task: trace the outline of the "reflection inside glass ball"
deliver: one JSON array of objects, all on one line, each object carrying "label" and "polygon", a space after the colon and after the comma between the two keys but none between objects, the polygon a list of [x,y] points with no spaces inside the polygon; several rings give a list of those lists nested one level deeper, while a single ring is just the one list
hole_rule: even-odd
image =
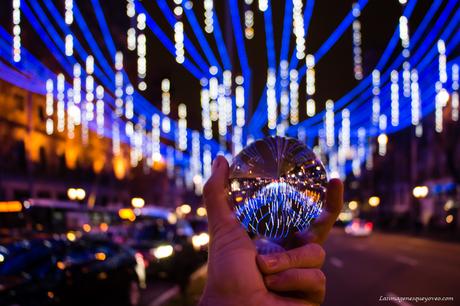
[{"label": "reflection inside glass ball", "polygon": [[230,195],[235,207],[236,216],[246,229],[254,234],[272,239],[279,239],[287,237],[289,233],[305,231],[309,226],[311,220],[319,216],[324,201],[327,181],[325,169],[321,162],[308,147],[296,139],[281,137],[268,137],[252,143],[244,149],[234,158],[230,171]]}]

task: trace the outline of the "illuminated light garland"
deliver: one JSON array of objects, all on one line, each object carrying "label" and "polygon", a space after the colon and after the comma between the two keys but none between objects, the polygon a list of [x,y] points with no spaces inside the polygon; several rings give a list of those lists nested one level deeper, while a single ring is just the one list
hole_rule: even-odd
[{"label": "illuminated light garland", "polygon": [[127,120],[125,126],[125,132],[128,137],[132,136],[134,132],[134,125],[132,120],[134,117],[134,101],[133,97],[134,91],[134,87],[130,84],[128,84],[125,89],[125,98],[124,113],[125,117]]},{"label": "illuminated light garland", "polygon": [[372,92],[373,96],[372,103],[372,121],[373,125],[377,126],[379,121],[380,113],[380,71],[376,69],[372,71]]},{"label": "illuminated light garland", "polygon": [[[73,70],[73,87],[74,93],[73,91],[74,97],[74,102],[76,105],[80,104],[81,100],[81,67],[78,63],[74,65]],[[80,124],[76,122],[76,125]],[[78,122],[80,121],[79,119]]]},{"label": "illuminated light garland", "polygon": [[197,131],[193,131],[191,137],[192,135],[192,146],[190,160],[190,168],[192,176],[192,180],[195,188],[195,195],[202,195],[203,182],[203,178],[201,173],[202,169],[202,165],[200,155],[201,155],[200,150],[200,133]]},{"label": "illuminated light garland", "polygon": [[47,118],[46,121],[46,132],[48,135],[52,135],[54,130],[54,125],[52,115],[53,117],[54,111],[54,92],[53,94],[54,88],[53,81],[52,79],[48,79],[46,83],[46,103],[45,110]]},{"label": "illuminated light garland", "polygon": [[445,42],[442,40],[438,40],[437,45],[437,47],[439,55],[438,59],[439,71],[439,81],[443,84],[447,82],[446,57],[446,49]]},{"label": "illuminated light garland", "polygon": [[349,153],[350,149],[350,112],[348,109],[344,109],[343,111],[342,109],[342,114],[341,135],[341,143],[342,149],[346,155]]},{"label": "illuminated light garland", "polygon": [[56,110],[57,114],[57,131],[62,133],[65,129],[65,100],[64,102],[65,94],[65,78],[64,76],[61,72],[57,77],[57,106]]},{"label": "illuminated light garland", "polygon": [[232,72],[229,70],[225,70],[223,73],[223,84],[225,92],[225,112],[226,122],[227,126],[231,127],[233,122],[233,110],[232,89]]},{"label": "illuminated light garland", "polygon": [[126,13],[129,18],[133,18],[134,17],[136,13],[134,0],[127,0],[126,11]]},{"label": "illuminated light garland", "polygon": [[65,52],[66,56],[72,56],[73,54],[73,36],[71,34],[67,34],[65,38]]},{"label": "illuminated light garland", "polygon": [[99,84],[96,88],[96,100],[97,98],[96,105],[96,115],[97,133],[99,137],[105,136],[104,135],[104,120],[105,122],[104,113],[105,104],[104,101],[104,87],[100,85]]},{"label": "illuminated light garland", "polygon": [[94,98],[94,79],[92,75],[94,72],[94,60],[93,56],[89,55],[86,60],[86,75],[87,73],[86,80],[85,84],[86,92],[85,115],[88,122],[92,121],[94,118],[94,102],[93,104]]},{"label": "illuminated light garland", "polygon": [[175,54],[176,62],[180,64],[184,63],[185,59],[184,40],[184,33],[183,24],[181,21],[177,21],[174,26],[174,32],[175,50]]},{"label": "illuminated light garland", "polygon": [[127,46],[128,50],[133,51],[136,49],[136,32],[135,28],[132,27],[127,30]]},{"label": "illuminated light garland", "polygon": [[80,124],[81,122],[80,112],[80,108],[74,104],[74,89],[70,88],[68,89],[67,90],[67,137],[72,140],[75,136],[75,125]]},{"label": "illuminated light garland", "polygon": [[268,8],[268,0],[258,0],[258,7],[261,12],[265,12]]},{"label": "illuminated light garland", "polygon": [[174,2],[176,5],[173,12],[174,12],[174,15],[178,16],[176,17],[181,17],[183,13],[182,2],[184,1],[180,0],[174,0]]},{"label": "illuminated light garland", "polygon": [[123,114],[123,88],[124,81],[123,80],[123,75],[121,71],[123,68],[123,54],[119,51],[118,51],[115,56],[115,67],[116,71],[115,76],[115,115],[120,118]]},{"label": "illuminated light garland", "polygon": [[212,123],[210,115],[210,103],[209,90],[205,87],[209,84],[205,78],[200,81],[202,88],[200,92],[200,99],[202,111],[202,126],[204,131],[204,135],[205,139],[209,140],[212,139],[213,135],[212,128]]},{"label": "illuminated light garland", "polygon": [[282,60],[280,64],[280,76],[281,80],[280,83],[281,87],[280,102],[280,113],[281,121],[284,122],[288,118],[289,114],[289,69],[288,71],[289,64],[287,60]]},{"label": "illuminated light garland", "polygon": [[354,2],[352,8],[352,13],[354,18],[355,18],[352,24],[353,36],[353,52],[354,72],[354,76],[356,80],[362,80],[363,76],[362,57],[362,50],[361,46],[362,42],[361,27],[361,23],[358,19],[361,13],[361,9],[359,3]]},{"label": "illuminated light garland", "polygon": [[411,77],[410,64],[408,61],[404,61],[403,66],[402,79],[403,77],[403,96],[407,98],[411,96]]},{"label": "illuminated light garland", "polygon": [[139,34],[137,40],[137,53],[138,57],[137,62],[137,73],[139,81],[138,88],[142,91],[146,90],[147,87],[145,82],[143,81],[146,76],[147,67],[146,60],[146,38],[145,34]]},{"label": "illuminated light garland", "polygon": [[161,99],[161,109],[164,116],[161,124],[163,132],[168,134],[171,130],[171,125],[169,116],[170,114],[170,83],[169,79],[163,79],[161,83],[162,96]]},{"label": "illuminated light garland", "polygon": [[211,121],[215,121],[214,122],[218,120],[218,108],[217,104],[218,92],[219,83],[217,77],[215,76],[217,73],[217,67],[213,66],[212,66],[209,71],[210,72],[212,76],[209,80],[209,87],[210,107],[209,105],[210,111],[210,115]]},{"label": "illuminated light garland", "polygon": [[418,71],[414,68],[411,72],[411,121],[412,125],[416,126],[420,124],[421,112],[421,105],[420,90],[418,80],[419,79],[418,75]]},{"label": "illuminated light garland", "polygon": [[[65,0],[65,23],[69,26],[72,24],[74,19],[73,14],[73,0]],[[73,54],[73,35],[71,34],[67,34],[65,38],[65,52],[66,56],[72,56]]]},{"label": "illuminated light garland", "polygon": [[267,108],[268,124],[268,128],[272,130],[276,129],[277,119],[277,112],[276,93],[275,89],[276,83],[276,73],[274,69],[269,68],[268,70],[267,77],[267,81],[266,85],[267,89]]},{"label": "illuminated light garland", "polygon": [[254,33],[255,35],[254,28],[254,13],[250,8],[249,6],[253,4],[253,0],[245,0],[245,4],[249,7],[244,13],[245,27],[245,31],[244,31],[246,39],[250,40],[254,38]]},{"label": "illuminated light garland", "polygon": [[316,87],[315,82],[316,84],[315,75],[315,59],[314,55],[310,54],[309,53],[306,57],[306,69],[307,67],[306,76],[306,92],[307,96],[306,109],[307,116],[311,117],[315,115],[316,111],[315,100],[311,97],[315,94],[316,90]]},{"label": "illuminated light garland", "polygon": [[206,33],[213,33],[214,29],[214,24],[213,26],[214,18],[214,11],[213,13],[214,7],[214,1],[212,0],[204,0],[204,10],[205,10],[204,14],[205,20],[204,18],[205,27],[205,29],[204,27]]},{"label": "illuminated light garland", "polygon": [[178,118],[179,116],[178,125],[178,137],[177,141],[178,147],[179,150],[183,151],[187,150],[187,118],[186,120],[187,114],[187,109],[185,104],[179,104],[178,109]]},{"label": "illuminated light garland", "polygon": [[218,131],[220,136],[221,144],[221,148],[225,147],[224,146],[225,141],[225,137],[227,133],[227,120],[226,103],[225,90],[223,85],[219,85],[218,94],[218,98],[217,102],[218,108]]},{"label": "illuminated light garland", "polygon": [[12,1],[13,11],[12,15],[13,23],[13,61],[16,62],[20,62],[21,60],[21,28],[20,24],[21,20],[21,9],[20,11],[21,4],[21,0],[14,0]]},{"label": "illuminated light garland", "polygon": [[294,125],[298,124],[299,120],[299,93],[298,74],[297,70],[294,69],[290,71],[290,122],[293,126]]},{"label": "illuminated light garland", "polygon": [[161,161],[162,157],[160,149],[160,123],[161,119],[159,115],[155,113],[152,117],[152,126],[151,137],[152,147],[151,158],[154,163],[157,162]]},{"label": "illuminated light garland", "polygon": [[401,43],[401,45],[403,49],[402,55],[406,58],[410,57],[409,45],[410,47],[410,42],[409,31],[408,20],[406,16],[401,16],[399,19],[399,31]]},{"label": "illuminated light garland", "polygon": [[335,137],[334,116],[334,102],[331,100],[327,100],[326,103],[325,108],[326,106],[325,123],[326,143],[326,144],[328,148],[332,148],[334,146],[335,142]]},{"label": "illuminated light garland", "polygon": [[202,156],[203,162],[203,176],[204,180],[206,180],[211,176],[212,168],[212,155],[211,150],[209,145],[205,145],[203,149],[203,158]]},{"label": "illuminated light garland", "polygon": [[302,15],[303,1],[301,0],[293,0],[293,32],[296,38],[296,56],[299,60],[305,58],[305,32],[303,14]]},{"label": "illuminated light garland", "polygon": [[236,127],[234,128],[233,141],[234,146],[233,149],[235,155],[242,150],[244,142],[243,141],[243,128],[245,124],[245,106],[244,83],[244,78],[241,76],[237,76],[235,80],[236,85],[235,92],[236,116]]},{"label": "illuminated light garland", "polygon": [[453,93],[452,91],[451,98],[452,112],[451,116],[453,121],[458,121],[459,119],[459,91],[458,93],[459,87],[459,66],[458,64],[454,64],[453,66],[452,64],[452,87]]},{"label": "illuminated light garland", "polygon": [[394,70],[391,73],[391,89],[390,87],[391,95],[391,122],[392,126],[396,126],[399,125],[399,84],[398,86],[399,76],[398,71]]},{"label": "illuminated light garland", "polygon": [[382,114],[379,119],[379,127],[380,133],[378,137],[377,136],[378,150],[378,154],[383,157],[386,153],[387,149],[388,137],[385,132],[387,128],[387,119],[386,115]]},{"label": "illuminated light garland", "polygon": [[71,25],[72,24],[74,19],[73,14],[73,0],[65,0],[65,22],[67,25]]}]

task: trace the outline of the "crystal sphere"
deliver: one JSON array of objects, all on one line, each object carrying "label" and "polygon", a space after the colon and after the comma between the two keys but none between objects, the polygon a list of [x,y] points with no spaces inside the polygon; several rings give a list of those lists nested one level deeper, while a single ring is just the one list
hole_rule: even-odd
[{"label": "crystal sphere", "polygon": [[246,229],[256,235],[276,240],[287,237],[291,233],[304,231],[309,227],[311,220],[319,216],[324,202],[327,182],[326,172],[322,163],[306,145],[296,139],[276,136],[258,140],[250,144],[234,157],[230,170],[230,196],[234,206],[237,218]]}]

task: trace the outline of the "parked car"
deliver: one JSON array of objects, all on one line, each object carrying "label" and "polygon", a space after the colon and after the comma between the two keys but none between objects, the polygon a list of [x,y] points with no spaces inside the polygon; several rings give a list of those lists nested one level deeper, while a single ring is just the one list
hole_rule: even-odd
[{"label": "parked car", "polygon": [[373,224],[372,222],[361,219],[353,219],[345,228],[345,232],[350,235],[354,236],[361,237],[369,236],[372,232],[373,228]]}]

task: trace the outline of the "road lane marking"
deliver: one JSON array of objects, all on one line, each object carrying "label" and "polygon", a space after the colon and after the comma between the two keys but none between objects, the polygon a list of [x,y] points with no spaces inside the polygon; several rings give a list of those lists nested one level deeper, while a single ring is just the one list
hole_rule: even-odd
[{"label": "road lane marking", "polygon": [[330,263],[334,266],[338,268],[342,268],[343,266],[343,261],[338,258],[335,257],[331,257],[330,259]]},{"label": "road lane marking", "polygon": [[412,266],[414,266],[418,265],[418,261],[412,258],[406,256],[400,255],[399,255],[395,257],[396,261]]},{"label": "road lane marking", "polygon": [[[405,301],[399,300],[392,300],[390,301],[398,305],[403,306],[412,306],[414,305]],[[386,296],[394,298],[398,298],[399,296],[394,293],[390,292],[386,294]]]}]

